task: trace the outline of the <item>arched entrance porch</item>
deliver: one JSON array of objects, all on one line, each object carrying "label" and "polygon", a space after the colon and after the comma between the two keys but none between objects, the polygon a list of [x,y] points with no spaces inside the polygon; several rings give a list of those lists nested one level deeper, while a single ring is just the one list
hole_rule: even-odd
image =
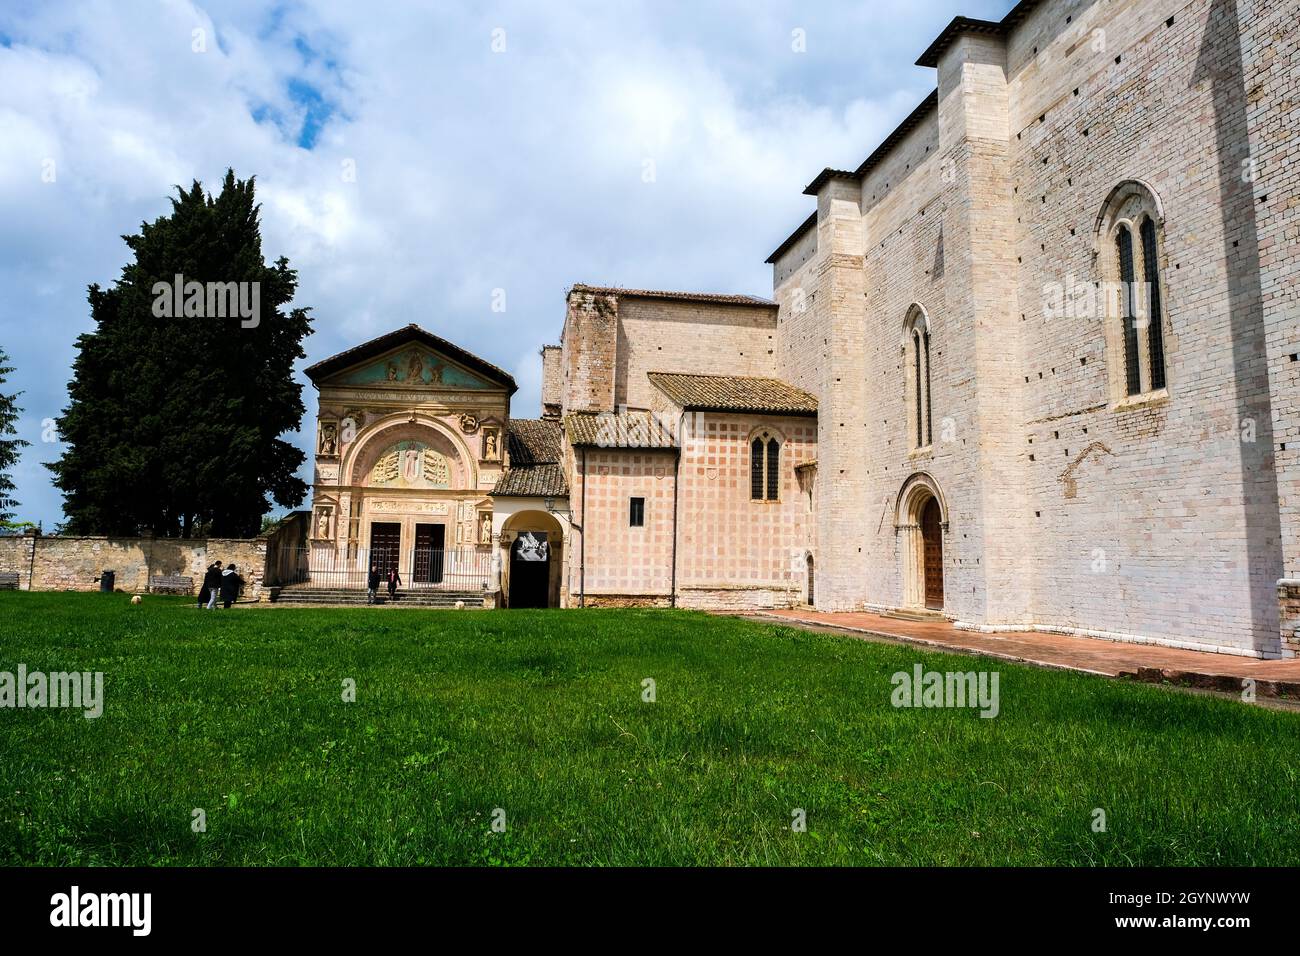
[{"label": "arched entrance porch", "polygon": [[500,535],[503,605],[508,608],[560,607],[564,546],[563,528],[555,516],[544,511],[527,510],[512,514],[503,523]]}]

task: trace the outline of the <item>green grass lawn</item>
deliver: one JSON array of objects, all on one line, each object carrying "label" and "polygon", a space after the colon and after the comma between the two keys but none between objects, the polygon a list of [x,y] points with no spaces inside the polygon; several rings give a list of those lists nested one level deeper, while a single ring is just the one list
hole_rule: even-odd
[{"label": "green grass lawn", "polygon": [[[124,595],[0,593],[0,671],[101,670],[105,676],[105,713],[90,721],[78,711],[0,709],[0,864],[783,864],[1293,864],[1300,861],[1300,716],[1207,696],[684,612],[608,610],[529,612],[245,609],[201,613],[179,599],[151,597],[135,608]],[[984,720],[974,710],[893,708],[890,676],[919,662],[936,670],[992,670],[1000,673],[1000,715]],[[791,830],[794,808],[807,811],[807,832]],[[656,681],[657,701],[642,702],[642,679]],[[192,832],[193,809],[206,810],[207,831]],[[1107,832],[1092,831],[1094,807],[1106,811]],[[342,701],[344,679],[356,680],[356,702]],[[495,808],[505,810],[505,833],[490,828]]]}]

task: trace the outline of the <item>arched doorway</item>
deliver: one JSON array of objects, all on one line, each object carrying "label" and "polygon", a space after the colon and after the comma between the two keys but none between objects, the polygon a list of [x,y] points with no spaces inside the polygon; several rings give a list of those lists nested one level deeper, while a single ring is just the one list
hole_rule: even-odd
[{"label": "arched doorway", "polygon": [[941,611],[945,607],[944,570],[944,537],[949,529],[947,507],[936,482],[926,473],[913,474],[904,484],[897,499],[895,529],[898,537],[902,591],[901,607],[918,610]]},{"label": "arched doorway", "polygon": [[922,508],[921,518],[923,593],[924,607],[933,610],[943,610],[944,599],[941,513],[938,500],[930,496]]},{"label": "arched doorway", "polygon": [[502,603],[505,608],[537,608],[560,607],[563,603],[563,572],[564,534],[560,523],[555,516],[544,511],[525,510],[511,514],[505,519],[500,536],[502,565]]}]

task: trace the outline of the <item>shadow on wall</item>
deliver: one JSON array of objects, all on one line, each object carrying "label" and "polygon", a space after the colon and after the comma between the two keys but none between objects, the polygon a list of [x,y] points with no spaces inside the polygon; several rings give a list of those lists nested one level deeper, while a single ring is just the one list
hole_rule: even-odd
[{"label": "shadow on wall", "polygon": [[1218,156],[1218,173],[1225,261],[1227,272],[1237,421],[1256,423],[1256,441],[1241,443],[1242,484],[1248,504],[1245,510],[1248,560],[1252,573],[1251,612],[1256,651],[1275,653],[1280,637],[1280,615],[1274,583],[1284,575],[1277,479],[1274,464],[1271,396],[1268,379],[1260,261],[1253,178],[1242,174],[1250,158],[1247,87],[1241,51],[1241,26],[1237,0],[1213,0],[1192,83],[1211,82]]}]

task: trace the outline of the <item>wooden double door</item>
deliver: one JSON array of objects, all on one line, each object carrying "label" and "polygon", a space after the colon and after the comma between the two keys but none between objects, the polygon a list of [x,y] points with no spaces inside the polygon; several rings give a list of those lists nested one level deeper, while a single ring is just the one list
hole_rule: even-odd
[{"label": "wooden double door", "polygon": [[382,575],[386,575],[390,569],[397,568],[399,563],[401,527],[399,523],[372,523],[370,531],[370,562]]},{"label": "wooden double door", "polygon": [[444,572],[445,526],[441,524],[416,524],[415,547],[412,565],[412,581],[417,584],[436,584],[442,582]]}]

